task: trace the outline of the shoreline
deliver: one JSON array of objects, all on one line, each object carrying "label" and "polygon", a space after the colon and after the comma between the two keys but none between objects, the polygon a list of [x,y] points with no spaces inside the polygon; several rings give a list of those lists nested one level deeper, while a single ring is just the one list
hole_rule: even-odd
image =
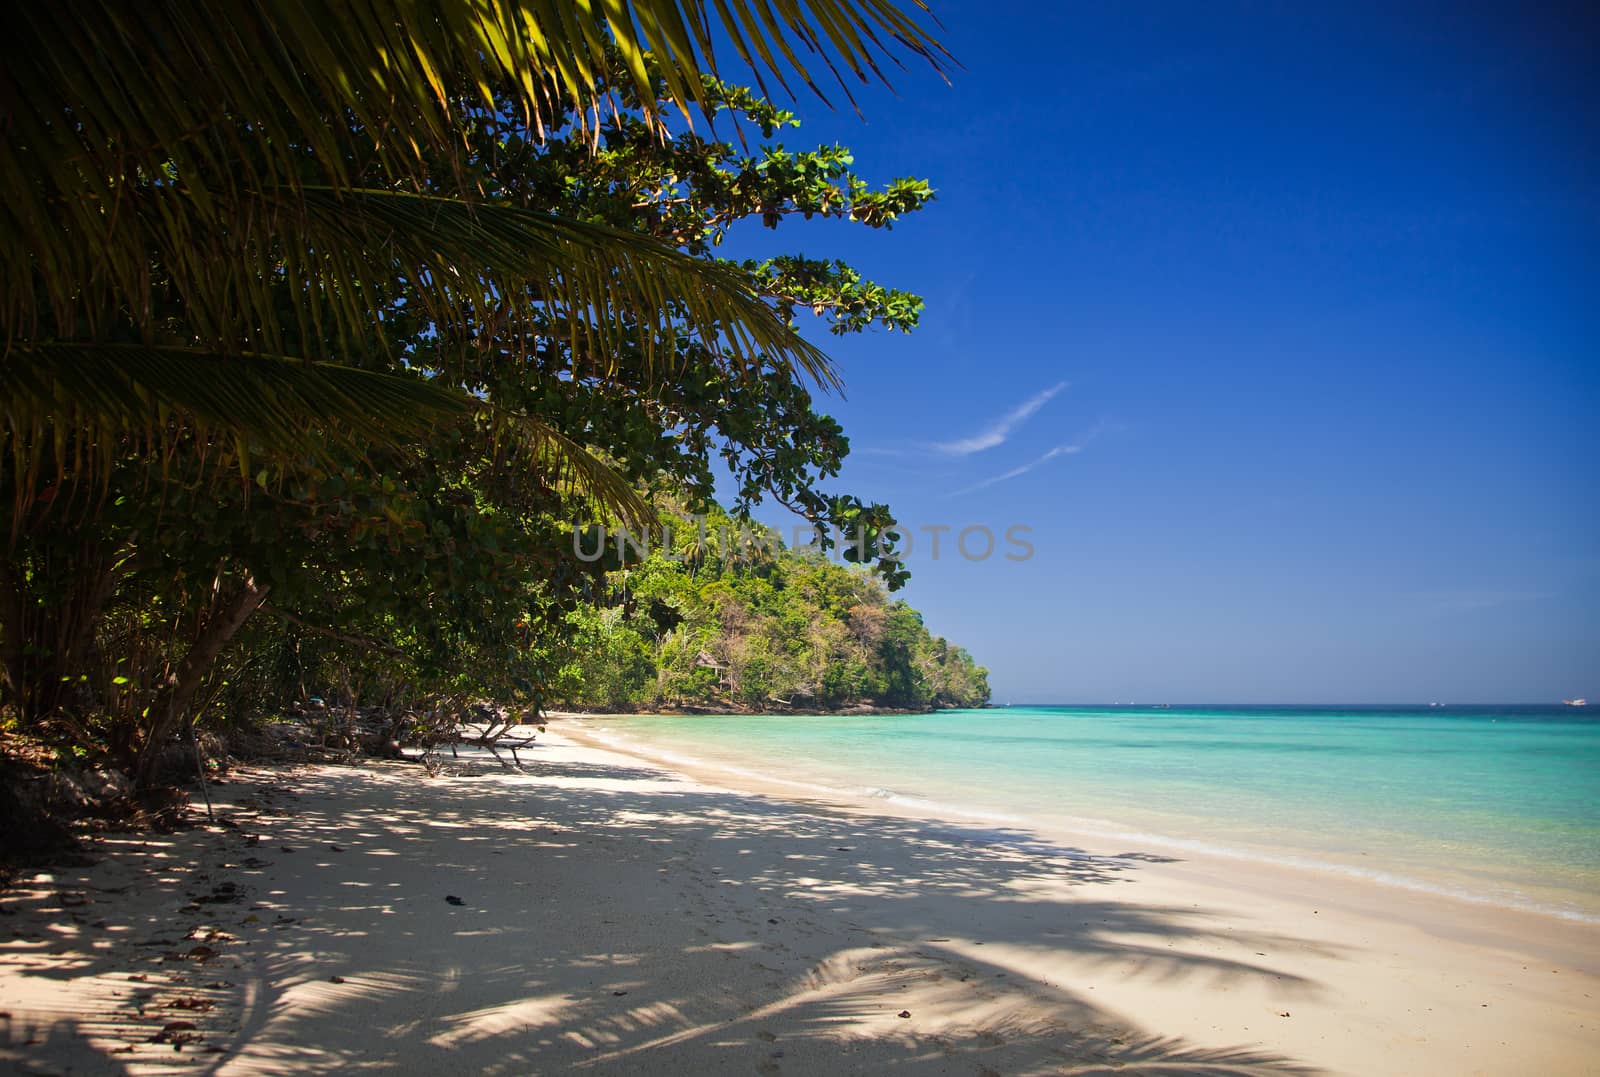
[{"label": "shoreline", "polygon": [[968,840],[992,840],[995,844],[1039,854],[1065,850],[1071,855],[1111,857],[1131,842],[1170,861],[1167,870],[1219,891],[1264,887],[1285,893],[1326,894],[1323,900],[1365,915],[1402,916],[1410,923],[1465,939],[1483,937],[1482,917],[1493,915],[1505,924],[1507,937],[1537,940],[1542,957],[1572,956],[1568,930],[1593,932],[1594,972],[1600,976],[1600,934],[1595,917],[1531,904],[1510,904],[1488,896],[1456,892],[1390,873],[1350,868],[1333,861],[1298,860],[1292,855],[1214,845],[1169,835],[1117,832],[1086,828],[1035,826],[1031,821],[905,798],[880,799],[675,754],[665,758],[651,753],[651,745],[619,740],[584,726],[590,715],[566,714],[552,720],[551,731],[582,745],[683,774],[697,782],[866,816],[887,815],[936,827],[943,825],[959,828]]},{"label": "shoreline", "polygon": [[295,1072],[693,1074],[1163,1072],[1421,1074],[1590,1072],[1600,1044],[1600,949],[1593,931],[1550,918],[1399,897],[1378,887],[1129,848],[1032,849],[984,843],[979,827],[708,781],[568,735],[571,723],[553,723],[516,773],[464,752],[459,773],[430,777],[414,763],[241,769],[212,791],[225,823],[168,835],[112,835],[94,842],[99,864],[42,873],[0,898],[11,934],[0,954],[0,1060],[24,1072],[170,1073],[194,1065],[225,1075]]},{"label": "shoreline", "polygon": [[544,720],[622,717],[736,716],[745,717],[776,716],[794,717],[887,716],[911,716],[961,710],[979,710],[995,708],[994,704],[985,703],[976,707],[942,706],[920,709],[860,703],[834,709],[819,709],[784,707],[770,702],[762,707],[748,707],[718,704],[689,704],[651,709],[587,710],[552,709],[540,711]]},{"label": "shoreline", "polygon": [[1408,858],[1407,850],[1382,844],[1323,843],[1305,838],[1318,832],[1287,824],[1283,832],[1290,840],[1275,842],[1263,834],[1242,835],[1194,814],[1129,820],[1112,805],[1080,804],[1078,812],[1038,811],[980,795],[982,790],[966,785],[929,792],[852,785],[827,771],[796,776],[769,751],[753,751],[742,760],[714,747],[700,755],[692,740],[684,747],[676,737],[650,735],[646,728],[601,729],[598,724],[612,717],[645,717],[564,712],[550,715],[557,728],[579,734],[586,742],[736,787],[851,806],[859,810],[893,812],[911,818],[953,817],[970,824],[994,827],[998,840],[1013,840],[1016,833],[1033,835],[1023,840],[1109,847],[1127,843],[1150,846],[1187,860],[1223,860],[1291,871],[1468,905],[1546,917],[1577,925],[1600,926],[1600,899],[1570,879],[1539,876],[1536,863],[1523,875],[1480,870],[1496,854],[1493,850],[1457,849],[1447,856]]}]

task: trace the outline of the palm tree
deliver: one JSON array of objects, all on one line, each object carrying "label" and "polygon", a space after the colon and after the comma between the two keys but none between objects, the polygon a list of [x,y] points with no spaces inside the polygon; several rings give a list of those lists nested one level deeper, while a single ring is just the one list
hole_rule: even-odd
[{"label": "palm tree", "polygon": [[[537,132],[567,123],[566,101],[616,102],[622,90],[657,124],[669,123],[649,86],[659,76],[685,122],[693,122],[719,48],[782,83],[795,76],[822,94],[796,52],[821,60],[837,77],[882,78],[879,60],[907,52],[943,69],[947,54],[916,22],[885,0],[707,1],[424,0],[395,4],[260,0],[223,5],[163,0],[141,5],[68,0],[19,6],[10,14],[0,75],[0,397],[1,469],[10,468],[20,511],[50,465],[63,476],[93,473],[96,450],[130,434],[159,442],[175,428],[231,442],[246,469],[249,455],[398,443],[486,405],[443,380],[394,371],[364,358],[383,354],[395,299],[374,282],[403,280],[425,316],[444,326],[493,304],[502,329],[522,318],[534,335],[553,310],[589,355],[613,354],[625,320],[652,361],[670,356],[674,324],[715,340],[735,365],[764,354],[827,384],[835,379],[825,356],[794,333],[740,275],[634,235],[484,201],[461,154],[460,120],[509,96]],[[642,507],[608,471],[554,431],[519,416],[500,416],[581,487],[630,516]],[[618,57],[633,86],[606,83]],[[598,125],[601,103],[579,122]]]}]

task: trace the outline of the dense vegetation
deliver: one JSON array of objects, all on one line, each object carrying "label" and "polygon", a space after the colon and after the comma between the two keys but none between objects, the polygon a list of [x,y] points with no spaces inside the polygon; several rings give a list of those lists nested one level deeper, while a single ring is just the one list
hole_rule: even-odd
[{"label": "dense vegetation", "polygon": [[690,707],[734,707],[752,711],[835,710],[861,705],[919,710],[983,705],[989,697],[986,673],[964,649],[929,634],[920,615],[903,601],[890,601],[883,585],[869,573],[836,562],[814,549],[777,549],[751,556],[741,549],[719,549],[703,535],[729,535],[725,518],[714,516],[701,526],[680,520],[670,549],[657,549],[637,567],[615,574],[603,599],[580,606],[567,619],[574,633],[552,686],[551,698],[560,705],[619,711]]},{"label": "dense vegetation", "polygon": [[[640,624],[626,594],[663,569],[616,555],[591,564],[573,554],[571,520],[651,524],[655,505],[708,506],[718,466],[733,474],[735,515],[770,500],[825,528],[869,537],[872,570],[891,590],[905,583],[888,507],[831,489],[849,442],[812,396],[840,380],[825,356],[797,332],[801,316],[839,333],[914,328],[921,299],[869,281],[843,262],[786,254],[736,263],[715,254],[729,229],[820,218],[883,230],[933,197],[920,178],[869,184],[843,146],[790,150],[780,140],[799,120],[680,51],[705,33],[704,20],[678,34],[676,4],[637,0],[583,29],[568,19],[524,41],[518,10],[443,1],[386,15],[364,10],[332,28],[295,3],[263,7],[224,26],[157,13],[92,48],[42,7],[10,39],[0,88],[19,131],[0,151],[2,269],[0,491],[6,547],[0,566],[0,724],[70,757],[105,761],[152,785],[162,760],[200,724],[269,716],[311,694],[387,710],[414,732],[446,726],[483,698],[529,711],[557,699],[616,695],[576,660],[595,620]],[[963,698],[928,642],[864,575],[844,573],[885,623],[822,618],[815,647],[746,654],[734,621],[717,620],[742,703],[795,696],[924,705]],[[757,597],[793,575],[785,561],[719,573],[735,601],[688,594],[660,600],[709,630],[705,611],[788,625],[799,607]],[[867,23],[902,17],[876,2],[807,0],[830,17],[825,42],[796,13],[760,15],[768,42],[810,33],[809,47],[844,48]],[[880,649],[832,681],[817,671],[840,625]],[[922,33],[899,27],[895,44],[935,59]],[[848,45],[843,69],[867,77],[874,58]],[[649,654],[657,683],[672,685],[673,658]],[[693,676],[661,698],[705,699]],[[665,122],[674,108],[703,115],[694,128]]]}]

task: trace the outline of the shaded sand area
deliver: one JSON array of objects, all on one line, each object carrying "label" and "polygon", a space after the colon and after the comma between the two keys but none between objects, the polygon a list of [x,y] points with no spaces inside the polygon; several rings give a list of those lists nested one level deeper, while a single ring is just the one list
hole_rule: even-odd
[{"label": "shaded sand area", "polygon": [[696,780],[582,741],[582,723],[564,723],[524,756],[526,771],[430,776],[413,764],[241,771],[216,791],[226,824],[169,835],[109,836],[91,848],[99,863],[39,875],[0,896],[0,1070],[23,1073],[132,1073],[1149,1074],[1552,1074],[1600,1072],[1600,988],[1595,927],[1253,865],[1175,860],[1153,851],[1048,846],[1024,834],[1004,845],[957,822],[880,814]]}]

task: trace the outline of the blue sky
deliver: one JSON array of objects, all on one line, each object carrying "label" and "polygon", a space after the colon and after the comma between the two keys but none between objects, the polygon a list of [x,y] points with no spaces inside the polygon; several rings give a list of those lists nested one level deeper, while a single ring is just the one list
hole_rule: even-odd
[{"label": "blue sky", "polygon": [[920,530],[906,598],[991,669],[996,701],[1534,701],[1600,694],[1600,357],[1597,353],[1600,144],[1592,106],[1593,15],[1459,6],[1060,5],[939,3],[944,38],[965,68],[949,87],[921,69],[897,76],[898,96],[872,89],[858,95],[867,120],[800,98],[804,127],[783,137],[792,148],[843,141],[866,178],[928,177],[939,199],[887,234],[815,223],[739,237],[736,248],[846,258],[880,282],[923,294],[928,308],[917,333],[820,339],[841,364],[848,396],[823,405],[843,421],[854,448],[840,487],[890,504],[909,526],[1031,527],[1032,559],[967,561],[945,546],[934,562]]}]

